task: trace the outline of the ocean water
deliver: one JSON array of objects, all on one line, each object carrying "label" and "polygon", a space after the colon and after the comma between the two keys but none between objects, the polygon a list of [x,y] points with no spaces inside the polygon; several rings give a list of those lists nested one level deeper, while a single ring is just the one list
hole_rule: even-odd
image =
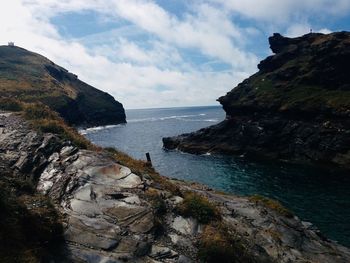
[{"label": "ocean water", "polygon": [[303,220],[311,222],[320,229],[325,236],[350,247],[350,174],[338,171],[330,171],[313,167],[308,167],[277,162],[262,163],[249,161],[244,158],[208,155],[192,155],[176,151],[170,151],[162,149],[162,137],[172,136],[197,130],[217,123],[225,118],[225,114],[221,107],[189,107],[187,108],[174,108],[131,110],[126,111],[128,124],[124,125],[116,125],[93,128],[81,131],[95,144],[107,147],[112,146],[121,150],[138,159],[145,159],[145,153],[149,151],[154,166],[161,174],[175,178],[203,183],[213,188],[240,195],[249,195],[258,194],[273,198],[278,200]]}]

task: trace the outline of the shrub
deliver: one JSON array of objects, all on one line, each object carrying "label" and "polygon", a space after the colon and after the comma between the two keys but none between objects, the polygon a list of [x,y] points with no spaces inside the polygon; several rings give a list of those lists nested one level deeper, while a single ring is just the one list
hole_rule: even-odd
[{"label": "shrub", "polygon": [[220,214],[217,208],[214,204],[210,203],[207,198],[198,194],[190,192],[185,193],[183,202],[178,205],[176,209],[179,214],[188,217],[192,217],[197,219],[201,223],[206,224],[212,221],[220,219]]},{"label": "shrub", "polygon": [[1,110],[10,111],[21,111],[23,108],[23,104],[19,101],[15,99],[7,98],[0,98],[0,108]]},{"label": "shrub", "polygon": [[166,214],[167,210],[166,202],[164,200],[157,190],[150,188],[145,193],[146,198],[151,202],[155,212],[155,215],[161,217]]},{"label": "shrub", "polygon": [[199,244],[198,256],[201,262],[214,263],[218,262],[223,263],[246,262],[252,262],[246,255],[246,250],[244,245],[226,225],[220,223],[215,225],[209,225],[205,226],[200,239]]},{"label": "shrub", "polygon": [[61,253],[59,248],[63,243],[62,235],[63,231],[60,218],[54,207],[48,198],[38,194],[34,194],[32,182],[19,178],[9,173],[0,173],[0,182],[0,262],[50,262],[53,255],[57,255]]},{"label": "shrub", "polygon": [[283,206],[282,204],[275,200],[263,196],[257,195],[255,195],[251,197],[250,196],[249,200],[257,204],[260,204],[270,209],[275,211],[280,214],[280,215],[285,216],[290,218],[294,216],[292,212]]},{"label": "shrub", "polygon": [[29,104],[25,104],[24,109],[24,117],[28,120],[48,119],[49,120],[61,120],[63,121],[56,112],[52,111],[49,107],[41,103],[35,103],[37,104],[31,103]]}]

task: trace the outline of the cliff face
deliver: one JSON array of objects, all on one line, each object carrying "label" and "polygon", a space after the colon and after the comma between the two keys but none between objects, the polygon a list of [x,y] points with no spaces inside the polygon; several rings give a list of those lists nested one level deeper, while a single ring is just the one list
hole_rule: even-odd
[{"label": "cliff face", "polygon": [[0,46],[0,98],[12,98],[27,102],[36,102],[40,101],[59,113],[68,123],[76,125],[93,126],[112,124],[125,123],[125,113],[122,104],[116,101],[112,96],[93,87],[79,80],[77,76],[71,73],[42,56],[18,47]]},{"label": "cliff face", "polygon": [[[55,234],[55,249],[43,259],[37,257],[37,262],[215,262],[316,262],[328,262],[341,263],[350,262],[350,250],[326,239],[309,223],[303,222],[279,205],[271,201],[258,198],[248,198],[218,193],[201,185],[191,184],[160,177],[153,177],[151,169],[145,166],[137,173],[120,164],[116,158],[104,151],[97,152],[79,149],[53,134],[34,132],[25,121],[15,114],[0,112],[0,172],[3,178],[5,170],[12,171],[12,181],[25,178],[30,179],[36,187],[37,194],[44,195],[52,200],[62,223],[62,229],[51,234]],[[44,213],[46,205],[35,198],[26,197],[23,209],[39,211],[41,220],[50,221],[50,214]],[[0,243],[12,241],[12,236],[4,236],[0,227]],[[42,237],[44,242],[35,246],[43,248],[51,242],[49,238]],[[32,221],[26,221],[26,228],[32,228]],[[56,238],[61,232],[63,240]],[[0,194],[0,205],[3,200]],[[37,236],[43,233],[38,231]],[[0,248],[0,261],[2,256]]]},{"label": "cliff face", "polygon": [[174,138],[163,138],[164,147],[171,149],[177,148],[183,151],[194,153],[215,152],[213,153],[241,154],[295,161],[334,164],[350,168],[350,76],[348,71],[350,64],[350,33],[343,32],[328,34],[309,34],[296,38],[287,38],[275,33],[269,40],[271,49],[275,54],[260,62],[258,72],[245,80],[232,90],[217,100],[222,104],[227,116],[226,120],[219,124],[194,133],[182,135]]}]

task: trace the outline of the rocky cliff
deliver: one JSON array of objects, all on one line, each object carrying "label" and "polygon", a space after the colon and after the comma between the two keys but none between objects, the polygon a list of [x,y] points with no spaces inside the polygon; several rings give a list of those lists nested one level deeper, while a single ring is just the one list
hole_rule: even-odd
[{"label": "rocky cliff", "polygon": [[0,46],[0,99],[6,99],[11,98],[26,102],[42,102],[61,115],[69,124],[88,126],[96,126],[100,125],[126,123],[124,109],[121,103],[117,102],[112,96],[93,87],[79,80],[77,76],[69,72],[65,69],[55,64],[46,58],[40,55],[15,46]]},{"label": "rocky cliff", "polygon": [[[33,220],[26,220],[24,230],[31,229],[32,235],[41,237],[34,248],[25,250],[23,256],[27,261],[30,255],[33,262],[200,262],[333,262],[350,262],[350,250],[325,238],[309,223],[303,222],[287,210],[274,201],[260,197],[240,197],[216,192],[201,185],[187,183],[162,177],[143,162],[133,160],[113,150],[106,151],[102,149],[84,150],[74,147],[71,143],[54,134],[37,132],[17,114],[2,112],[0,116],[0,188],[3,181],[11,186],[12,191],[18,191],[20,179],[30,181],[36,189],[34,192],[19,196],[18,201],[25,213],[33,214],[48,226],[57,225],[57,221],[61,223],[61,231],[58,226],[46,232],[41,228],[33,226]],[[9,211],[3,209],[0,218],[0,238],[1,248],[6,248],[7,258],[14,238],[21,240],[10,231],[16,223],[7,221]],[[54,241],[54,249],[48,250],[44,259],[37,249],[45,249]],[[21,261],[20,253],[16,249],[11,259],[17,258]],[[53,205],[49,210],[44,198],[50,199]],[[4,197],[0,194],[0,208],[4,203]],[[0,248],[0,261],[3,261],[3,252]],[[53,217],[53,207],[59,216]],[[3,231],[11,233],[5,237]],[[14,247],[18,248],[18,243],[14,243]],[[7,176],[9,170],[11,175]]]},{"label": "rocky cliff", "polygon": [[296,161],[338,165],[350,169],[350,76],[349,72],[350,62],[350,32],[340,32],[329,34],[320,34],[312,33],[296,38],[289,38],[276,34],[269,38],[270,48],[275,53],[258,64],[259,71],[244,81],[224,96],[218,99],[226,113],[226,119],[217,125],[193,133],[171,138],[163,138],[164,147],[170,149],[178,149],[192,153],[204,153],[209,152],[242,155]]}]

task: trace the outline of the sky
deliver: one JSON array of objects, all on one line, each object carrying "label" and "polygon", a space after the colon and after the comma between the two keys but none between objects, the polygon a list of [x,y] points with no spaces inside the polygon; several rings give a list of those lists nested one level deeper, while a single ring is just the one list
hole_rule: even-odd
[{"label": "sky", "polygon": [[127,108],[145,108],[217,105],[216,99],[225,94],[246,78],[257,71],[258,62],[271,54],[268,43],[268,37],[276,31],[288,37],[295,37],[308,33],[312,27],[313,32],[329,33],[335,31],[350,30],[350,0],[186,0],[2,0],[0,12],[0,44],[6,44],[10,41],[14,41],[16,45],[41,54],[79,76],[81,80],[111,94]]}]

